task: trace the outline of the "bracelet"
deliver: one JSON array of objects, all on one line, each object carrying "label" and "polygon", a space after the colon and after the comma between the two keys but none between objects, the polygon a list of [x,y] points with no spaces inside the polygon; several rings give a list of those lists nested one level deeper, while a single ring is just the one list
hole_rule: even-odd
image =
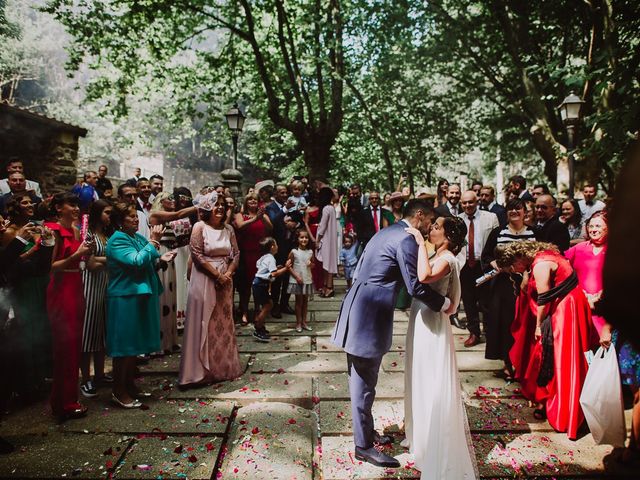
[{"label": "bracelet", "polygon": [[153,245],[154,245],[155,248],[158,249],[160,248],[160,243],[158,241],[154,240],[149,240],[149,242]]}]

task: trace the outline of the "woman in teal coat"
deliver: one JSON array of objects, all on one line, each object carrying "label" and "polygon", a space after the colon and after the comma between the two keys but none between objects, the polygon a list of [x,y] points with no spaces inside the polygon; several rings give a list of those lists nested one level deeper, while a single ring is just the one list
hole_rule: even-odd
[{"label": "woman in teal coat", "polygon": [[116,204],[112,212],[112,224],[118,229],[107,242],[106,251],[109,280],[107,291],[107,354],[113,358],[113,371],[114,381],[112,399],[114,403],[124,408],[139,408],[142,404],[136,397],[141,395],[134,382],[137,355],[151,353],[160,349],[160,323],[159,296],[162,291],[162,287],[156,271],[163,262],[171,262],[175,256],[175,252],[168,252],[161,256],[158,251],[164,228],[160,226],[152,227],[149,241],[137,232],[138,226],[138,216],[134,205]]}]

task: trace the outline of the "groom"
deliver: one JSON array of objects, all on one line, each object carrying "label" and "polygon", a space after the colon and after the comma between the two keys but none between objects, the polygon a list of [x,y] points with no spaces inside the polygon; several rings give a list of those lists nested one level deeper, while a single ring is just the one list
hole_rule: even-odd
[{"label": "groom", "polygon": [[382,357],[390,348],[392,341],[394,308],[398,292],[404,282],[410,295],[421,300],[434,311],[446,310],[450,304],[449,300],[418,281],[416,271],[418,248],[414,237],[404,230],[409,227],[417,228],[426,235],[435,216],[433,209],[428,203],[418,199],[412,199],[407,202],[403,212],[403,219],[397,223],[379,231],[368,243],[356,268],[354,283],[344,299],[332,338],[332,343],[342,348],[347,354],[350,393],[352,408],[352,417],[356,458],[378,466],[396,468],[400,466],[398,460],[375,449],[373,443],[388,444],[392,442],[391,437],[382,435],[375,431],[373,417],[371,411]]}]

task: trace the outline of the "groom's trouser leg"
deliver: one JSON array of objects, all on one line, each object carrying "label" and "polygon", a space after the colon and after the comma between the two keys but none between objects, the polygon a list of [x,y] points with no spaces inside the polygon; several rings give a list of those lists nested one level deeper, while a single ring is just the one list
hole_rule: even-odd
[{"label": "groom's trouser leg", "polygon": [[382,357],[372,358],[366,358],[347,354],[349,381],[349,385],[352,413],[352,420],[355,446],[362,448],[369,448],[373,446],[374,432],[374,421],[371,411],[375,396],[375,389]]}]

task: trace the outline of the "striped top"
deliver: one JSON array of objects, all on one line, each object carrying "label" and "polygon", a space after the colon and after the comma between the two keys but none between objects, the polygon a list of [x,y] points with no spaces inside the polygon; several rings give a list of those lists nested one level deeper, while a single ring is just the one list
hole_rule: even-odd
[{"label": "striped top", "polygon": [[[82,272],[84,296],[85,298],[85,313],[82,342],[82,352],[93,352],[102,350],[105,345],[105,330],[106,308],[105,300],[108,281],[108,276],[106,267],[100,270],[90,271],[87,269]],[[106,245],[101,237],[97,235],[92,235],[95,241],[95,250],[94,255],[100,257],[105,256]]]},{"label": "striped top", "polygon": [[514,233],[506,226],[498,232],[497,239],[497,245],[509,243],[516,241],[530,240],[534,241],[536,240],[534,232],[528,227],[525,227],[525,229],[518,233]]}]

